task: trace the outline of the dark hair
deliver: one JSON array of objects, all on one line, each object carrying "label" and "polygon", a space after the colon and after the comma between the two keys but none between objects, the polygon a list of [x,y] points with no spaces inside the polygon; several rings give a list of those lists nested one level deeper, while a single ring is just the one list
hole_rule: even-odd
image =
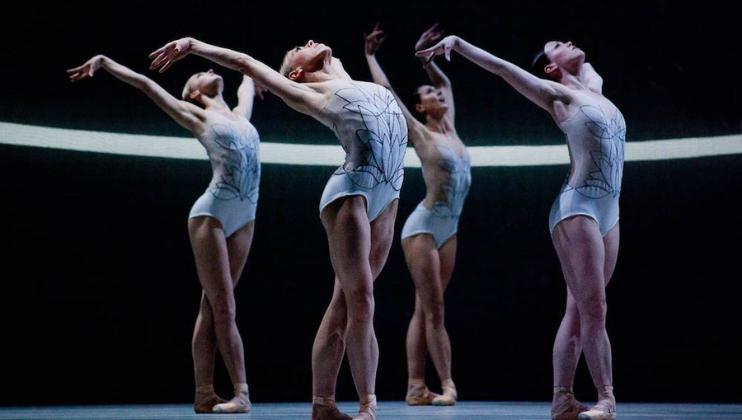
[{"label": "dark hair", "polygon": [[537,53],[532,61],[530,72],[539,77],[545,76],[544,68],[550,63],[550,61],[546,54],[543,49],[538,53]]},{"label": "dark hair", "polygon": [[419,92],[419,86],[413,90],[408,96],[406,100],[407,105],[410,111],[416,119],[420,122],[424,124],[425,122],[425,116],[416,110],[416,105],[421,103],[421,100]]}]

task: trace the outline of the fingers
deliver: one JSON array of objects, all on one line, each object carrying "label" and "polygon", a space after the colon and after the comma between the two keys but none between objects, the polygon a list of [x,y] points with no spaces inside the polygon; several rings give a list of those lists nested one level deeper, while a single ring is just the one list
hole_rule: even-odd
[{"label": "fingers", "polygon": [[83,72],[78,72],[70,75],[70,81],[74,83],[76,81],[81,80],[87,77],[88,75],[87,73]]},{"label": "fingers", "polygon": [[426,66],[431,62],[432,62],[434,58],[436,55],[435,51],[432,50],[434,49],[424,49],[426,50],[421,50],[416,52],[415,55],[418,57],[424,57],[425,59],[425,66]]},{"label": "fingers", "polygon": [[429,56],[427,55],[432,54],[432,48],[427,48],[429,49],[423,49],[415,52],[415,55],[418,57]]},{"label": "fingers", "polygon": [[87,77],[92,77],[93,73],[90,68],[86,65],[81,66],[66,70],[69,75],[70,81],[73,82],[83,79]]},{"label": "fingers", "polygon": [[169,67],[170,60],[168,60],[168,58],[166,54],[162,53],[160,55],[155,58],[151,64],[150,69],[151,70],[153,70],[161,66],[165,63],[163,68],[159,70],[161,71],[160,72],[164,71],[167,67]]},{"label": "fingers", "polygon": [[166,47],[162,47],[157,50],[151,53],[150,53],[148,57],[151,58],[156,57],[154,56],[160,55],[164,52]]},{"label": "fingers", "polygon": [[173,62],[169,60],[167,61],[166,61],[164,65],[159,69],[159,73],[163,73],[169,68],[170,68]]}]

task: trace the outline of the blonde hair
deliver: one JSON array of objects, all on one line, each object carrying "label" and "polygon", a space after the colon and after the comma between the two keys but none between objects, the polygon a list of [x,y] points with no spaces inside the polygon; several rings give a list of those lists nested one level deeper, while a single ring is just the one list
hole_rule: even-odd
[{"label": "blonde hair", "polygon": [[291,64],[291,60],[292,60],[296,53],[296,48],[291,48],[293,49],[288,50],[285,55],[281,65],[279,69],[279,73],[285,77],[287,77],[294,70]]},{"label": "blonde hair", "polygon": [[193,100],[190,98],[190,94],[194,91],[193,90],[190,83],[193,76],[191,76],[187,81],[182,91],[181,96],[182,99],[188,102],[192,102],[193,104]]}]

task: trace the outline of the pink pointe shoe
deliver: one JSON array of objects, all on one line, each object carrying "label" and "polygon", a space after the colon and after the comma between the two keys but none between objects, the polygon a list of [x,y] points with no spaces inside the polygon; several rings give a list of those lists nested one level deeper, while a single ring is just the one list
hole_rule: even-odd
[{"label": "pink pointe shoe", "polygon": [[583,412],[588,411],[589,407],[577,401],[571,387],[554,387],[554,396],[551,411],[551,416],[552,420],[578,420],[578,415]]},{"label": "pink pointe shoe", "polygon": [[616,404],[612,386],[607,386],[601,390],[599,388],[599,394],[598,403],[589,410],[579,414],[578,420],[614,420],[616,416],[615,409]]}]

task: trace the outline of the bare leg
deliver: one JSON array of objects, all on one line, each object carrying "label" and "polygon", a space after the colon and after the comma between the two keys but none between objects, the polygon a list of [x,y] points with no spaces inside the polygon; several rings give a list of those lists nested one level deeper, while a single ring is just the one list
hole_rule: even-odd
[{"label": "bare leg", "polygon": [[590,408],[579,403],[574,396],[573,387],[576,368],[581,354],[580,329],[579,313],[574,298],[568,288],[566,310],[554,342],[553,351],[553,358],[554,391],[551,409],[552,420],[576,420],[579,413],[586,411]]},{"label": "bare leg", "polygon": [[[436,337],[440,340],[444,340],[443,348],[447,350],[443,363],[439,364],[433,356],[433,361],[437,369],[440,380],[443,395],[435,398],[432,405],[441,405],[446,406],[455,404],[458,397],[456,388],[451,376],[451,349],[450,340],[445,325],[445,320],[442,315],[441,320],[441,327],[444,331],[444,335]],[[445,242],[439,250],[440,262],[440,276],[442,287],[442,293],[444,294],[450,282],[454,270],[457,248],[457,237],[455,234]],[[431,336],[428,334],[428,343],[430,343]]]},{"label": "bare leg", "polygon": [[[580,420],[608,420],[615,419],[615,407],[616,403],[612,385],[602,386],[596,385],[598,393],[598,403],[588,411],[580,414]],[[605,267],[605,278],[607,286],[613,274],[617,260],[618,254],[620,236],[618,223],[606,235],[603,239],[606,254]]]},{"label": "bare leg", "polygon": [[[233,289],[236,283],[232,275],[234,263],[230,261],[231,248],[218,221],[210,217],[200,217],[189,220],[189,232],[198,274],[205,296],[202,300],[201,311],[194,332],[193,346],[194,358],[194,368],[198,388],[204,386],[208,387],[209,374],[213,375],[214,345],[207,340],[215,338],[232,381],[239,393],[235,398],[238,402],[237,406],[230,405],[225,407],[233,412],[245,412],[249,410],[249,399],[246,394],[247,390],[243,346],[235,320],[235,305]],[[250,241],[241,247],[243,256],[240,265],[244,266]],[[240,236],[244,242],[247,236],[252,239],[252,230],[248,228],[249,234],[244,233]],[[215,411],[222,405],[213,406]],[[213,327],[213,333],[208,330]]]},{"label": "bare leg", "polygon": [[339,419],[348,420],[352,417],[343,413],[338,410],[335,399],[336,381],[342,362],[345,349],[345,343],[347,328],[347,310],[343,293],[339,281],[335,278],[333,296],[322,320],[314,341],[312,352],[313,390],[312,420],[334,420]]},{"label": "bare leg", "polygon": [[372,391],[378,357],[378,349],[373,330],[373,302],[372,275],[369,263],[371,240],[370,226],[366,213],[365,199],[361,196],[351,196],[337,200],[326,207],[320,215],[328,237],[330,257],[336,276],[336,284],[331,302],[324,316],[313,345],[313,389],[314,395],[312,419],[316,420],[348,418],[333,407],[335,386],[345,335],[349,362],[357,390]]},{"label": "bare leg", "polygon": [[[425,378],[427,355],[425,314],[418,289],[417,277],[424,277],[429,274],[422,271],[438,271],[439,260],[432,236],[428,234],[422,234],[402,240],[402,246],[408,267],[416,287],[414,312],[408,327],[406,342],[408,374],[408,386],[406,399],[407,405],[431,405],[434,397],[428,389]],[[436,267],[425,268],[431,265]]]},{"label": "bare leg", "polygon": [[[432,236],[427,233],[404,239],[402,243],[408,267],[416,287],[416,295],[415,312],[408,328],[407,343],[408,375],[408,394],[406,400],[409,405],[454,405],[456,400],[455,389],[451,376],[451,347],[444,320],[444,295],[445,289],[450,281],[454,265],[457,244],[455,236],[449,239],[441,248],[437,250]],[[445,398],[429,392],[425,383],[425,365],[428,350],[441,380],[449,394]]]},{"label": "bare leg", "polygon": [[200,309],[195,325],[192,340],[192,353],[194,365],[194,373],[196,388],[194,403],[194,411],[197,413],[211,413],[215,405],[226,402],[216,394],[213,385],[214,369],[216,350],[216,338],[214,328],[213,317],[210,306],[206,297],[205,292],[202,293]]},{"label": "bare leg", "polygon": [[[606,310],[605,287],[615,264],[618,246],[618,226],[608,234],[605,239],[601,237],[598,227],[593,219],[583,216],[576,216],[562,221],[554,229],[553,242],[561,263],[567,286],[576,306],[579,321],[563,321],[564,329],[560,327],[561,343],[555,345],[555,350],[562,352],[566,359],[556,365],[555,381],[568,381],[573,378],[579,347],[583,349],[586,361],[596,387],[600,390],[612,385],[612,373],[611,350],[605,326]],[[580,337],[580,346],[567,344],[573,337]],[[579,331],[575,332],[569,322],[579,322]]]},{"label": "bare leg", "polygon": [[[378,277],[386,263],[393,240],[394,234],[394,227],[398,206],[398,200],[394,200],[371,224],[371,248],[369,262],[374,282]],[[360,403],[359,415],[353,419],[358,420],[376,420],[377,412],[377,401],[374,393],[370,393],[364,394],[362,390],[358,390]],[[375,384],[375,375],[376,371],[374,367],[374,386]],[[377,349],[377,364],[378,362],[378,347]]]},{"label": "bare leg", "polygon": [[[192,352],[194,363],[194,373],[196,388],[196,394],[194,409],[197,413],[211,413],[216,405],[227,401],[217,396],[213,388],[214,366],[217,348],[213,317],[211,305],[203,292],[199,313],[194,330],[192,344]],[[236,232],[226,240],[233,288],[236,286],[241,276],[251,247],[254,231],[254,221],[250,221],[247,225]]]},{"label": "bare leg", "polygon": [[340,369],[345,349],[345,343],[347,327],[347,311],[344,294],[337,278],[335,278],[333,294],[329,305],[322,320],[314,341],[312,352],[313,388],[313,396],[334,396],[336,389],[336,379]]},{"label": "bare leg", "polygon": [[[313,385],[313,395],[317,396],[334,397],[336,390],[336,379],[340,369],[345,350],[345,344],[347,328],[347,310],[344,293],[336,276],[331,302],[324,316],[314,341],[312,359],[314,376]],[[386,262],[391,244],[394,231],[393,223],[391,226],[382,222],[388,219],[378,218],[371,224],[371,248],[369,260],[374,281],[377,278]],[[396,211],[396,200],[393,204],[393,211]]]}]

